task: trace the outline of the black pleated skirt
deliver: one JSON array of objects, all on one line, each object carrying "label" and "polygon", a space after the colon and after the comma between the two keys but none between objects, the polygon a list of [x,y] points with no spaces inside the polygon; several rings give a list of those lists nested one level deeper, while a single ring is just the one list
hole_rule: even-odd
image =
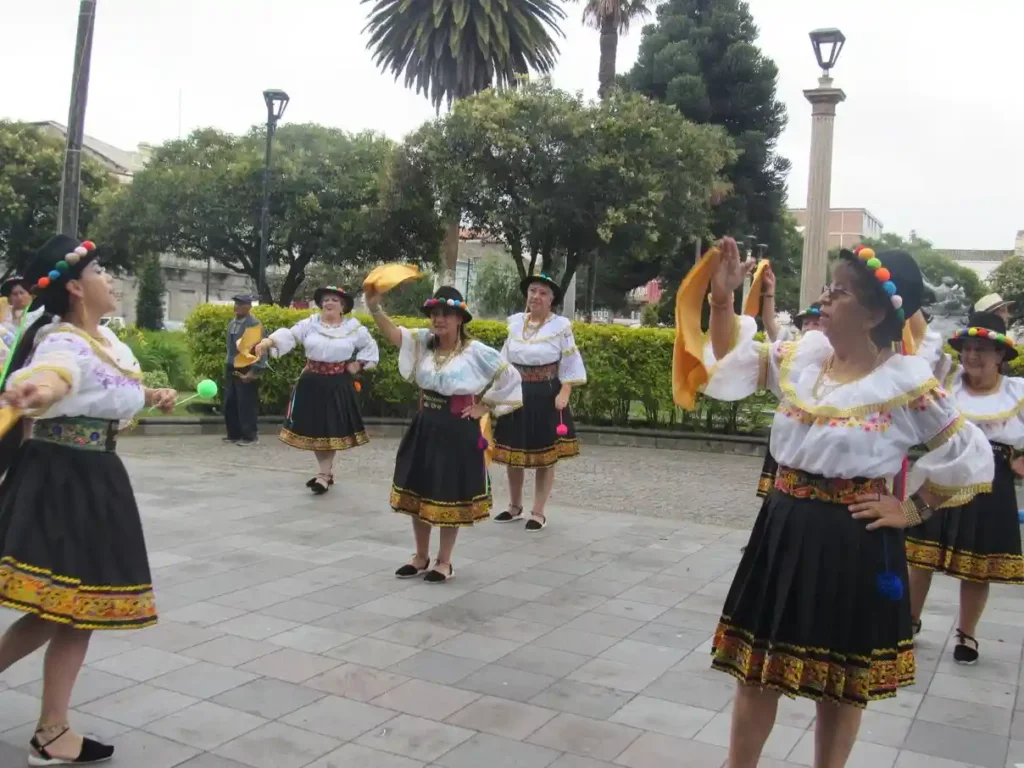
[{"label": "black pleated skirt", "polygon": [[[555,399],[561,387],[561,383],[557,378],[544,381],[522,381],[523,406],[497,420],[494,431],[495,444],[492,458],[494,462],[522,468],[533,469],[552,466],[561,460],[579,456],[579,444],[570,407],[560,412],[555,408]],[[557,431],[560,424],[565,424],[567,434],[559,435]]]},{"label": "black pleated skirt", "polygon": [[390,501],[393,511],[413,516],[434,527],[463,527],[488,519],[492,501],[479,420],[460,417],[449,408],[447,397],[424,392],[424,404],[414,417],[400,444],[397,455]]},{"label": "black pleated skirt", "polygon": [[907,531],[906,540],[907,561],[912,566],[942,572],[961,580],[990,583],[1024,584],[1024,570],[1014,475],[1010,467],[1011,452],[1007,446],[995,446],[995,472],[991,493],[978,494],[968,504],[939,511],[925,522]]},{"label": "black pleated skirt", "polygon": [[143,530],[130,481],[122,461],[115,452],[76,448],[33,439],[26,442],[0,488],[0,604],[78,629],[136,629],[156,624],[157,616]]},{"label": "black pleated skirt", "polygon": [[348,373],[334,374],[325,374],[304,370],[295,386],[283,426],[279,435],[281,440],[294,448],[317,451],[339,451],[365,444],[368,440],[361,415],[353,378]]},{"label": "black pleated skirt", "polygon": [[[713,667],[732,675],[744,683],[770,688],[792,696],[830,700],[863,708],[868,701],[892,697],[898,688],[914,684],[915,662],[902,533],[893,529],[867,532],[864,522],[852,518],[847,505],[790,496],[776,489],[764,502],[733,581],[713,643]],[[885,572],[898,574],[902,587],[898,600],[883,596],[879,588],[879,575]]]}]

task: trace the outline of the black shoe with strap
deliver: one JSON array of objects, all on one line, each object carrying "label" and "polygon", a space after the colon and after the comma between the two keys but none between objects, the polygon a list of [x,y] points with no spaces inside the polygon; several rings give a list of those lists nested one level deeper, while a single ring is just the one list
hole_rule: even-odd
[{"label": "black shoe with strap", "polygon": [[31,738],[30,745],[33,751],[29,756],[28,761],[29,765],[37,767],[69,765],[86,765],[109,761],[114,753],[114,746],[106,745],[88,738],[83,738],[82,746],[78,757],[74,759],[59,758],[52,755],[48,752],[47,748],[67,733],[70,729],[66,727],[58,735],[44,744],[38,740],[39,731]]},{"label": "black shoe with strap", "polygon": [[957,639],[957,644],[954,649],[954,659],[957,663],[965,665],[975,665],[979,659],[979,642],[973,637],[968,635],[958,628],[956,631]]},{"label": "black shoe with strap", "polygon": [[523,514],[523,507],[510,504],[507,509],[494,517],[494,522],[503,523],[509,523],[517,521],[521,519]]}]

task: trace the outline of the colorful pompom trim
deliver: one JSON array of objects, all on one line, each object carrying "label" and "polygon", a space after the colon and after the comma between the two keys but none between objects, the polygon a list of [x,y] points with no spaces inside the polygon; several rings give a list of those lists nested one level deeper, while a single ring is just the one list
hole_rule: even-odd
[{"label": "colorful pompom trim", "polygon": [[1007,335],[1002,333],[998,333],[986,328],[978,327],[971,327],[955,331],[953,335],[954,340],[966,337],[971,337],[986,338],[1011,347],[1015,347],[1015,343],[1014,339]]},{"label": "colorful pompom trim", "polygon": [[47,288],[55,281],[59,280],[68,272],[70,268],[78,263],[81,259],[85,257],[96,248],[95,244],[91,241],[84,241],[72,251],[66,254],[63,260],[57,262],[54,269],[44,276],[39,278],[36,283],[30,290],[34,291]]},{"label": "colorful pompom trim", "polygon": [[898,293],[898,286],[891,280],[892,276],[890,272],[882,263],[872,248],[863,246],[858,246],[853,249],[853,253],[861,259],[872,272],[890,298],[890,302],[900,320],[905,321],[905,314],[903,308],[903,299]]},{"label": "colorful pompom trim", "polygon": [[468,310],[468,304],[464,301],[457,301],[453,299],[449,299],[431,298],[424,302],[424,308],[432,308],[436,306],[445,306],[464,310]]}]

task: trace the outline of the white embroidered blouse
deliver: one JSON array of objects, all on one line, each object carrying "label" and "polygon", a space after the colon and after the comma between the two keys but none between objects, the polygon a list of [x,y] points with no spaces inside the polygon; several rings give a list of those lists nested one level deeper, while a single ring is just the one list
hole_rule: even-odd
[{"label": "white embroidered blouse", "polygon": [[561,383],[579,386],[586,383],[587,375],[583,360],[575,341],[571,321],[562,315],[551,315],[539,326],[528,324],[528,313],[519,313],[508,317],[508,334],[501,353],[503,358],[514,365],[535,366],[558,364],[558,377]]},{"label": "white embroidered blouse", "polygon": [[412,329],[401,327],[401,342],[398,365],[400,376],[422,388],[447,397],[454,395],[479,395],[482,402],[488,405],[496,417],[506,415],[522,405],[521,377],[518,371],[507,363],[496,350],[474,339],[448,360],[426,348],[431,334],[427,329]]},{"label": "white embroidered blouse", "polygon": [[26,365],[10,376],[9,383],[21,381],[41,371],[53,371],[70,385],[69,393],[41,414],[34,414],[34,418],[83,417],[112,420],[129,420],[146,405],[140,366],[130,348],[105,327],[98,328],[105,343],[100,342],[75,326],[64,323],[54,323],[41,329],[36,337],[34,349]]},{"label": "white embroidered blouse", "polygon": [[983,432],[960,415],[954,402],[939,385],[926,361],[916,356],[893,355],[865,377],[845,384],[830,379],[826,364],[833,352],[830,343],[821,331],[809,331],[798,341],[769,344],[752,341],[752,318],[742,318],[733,350],[712,366],[704,394],[720,400],[739,400],[766,386],[781,399],[771,429],[770,449],[778,464],[832,478],[894,478],[911,447],[925,445],[929,452],[915,462],[908,479],[909,493],[922,487],[949,498],[944,506],[964,503],[977,493],[989,490],[994,472],[993,454]]},{"label": "white embroidered blouse", "polygon": [[379,362],[379,347],[369,331],[356,318],[348,317],[338,326],[326,325],[319,314],[314,314],[302,320],[290,328],[280,328],[268,336],[273,341],[272,356],[277,357],[287,354],[300,344],[304,347],[307,359],[319,362],[332,363],[348,362],[354,360],[362,363],[365,368],[371,368]]}]

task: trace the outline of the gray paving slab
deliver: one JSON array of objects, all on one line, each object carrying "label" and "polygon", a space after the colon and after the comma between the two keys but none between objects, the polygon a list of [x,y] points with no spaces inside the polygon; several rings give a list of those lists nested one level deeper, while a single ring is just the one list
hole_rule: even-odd
[{"label": "gray paving slab", "polygon": [[[322,498],[304,490],[310,457],[266,439],[251,452],[224,446],[215,437],[126,439],[121,445],[143,512],[162,623],[146,631],[96,635],[72,701],[72,723],[116,744],[115,766],[158,768],[466,768],[513,766],[548,768],[712,768],[724,765],[735,684],[708,667],[708,648],[725,592],[758,506],[750,492],[760,464],[751,458],[597,447],[561,468],[544,534],[526,536],[520,526],[483,525],[461,533],[455,556],[458,577],[444,586],[394,580],[390,574],[412,552],[407,521],[386,509],[395,441],[377,440],[338,459],[338,485]],[[937,577],[925,617],[916,686],[868,708],[849,768],[952,768],[1024,764],[1024,703],[1018,695],[1024,650],[1024,592],[997,586],[979,631],[983,658],[974,668],[951,662],[958,586]],[[0,765],[19,765],[38,710],[42,655],[34,654],[0,676]],[[772,768],[810,765],[813,755],[814,703],[783,699],[761,766]],[[506,501],[504,478],[494,472],[496,505]],[[2,611],[0,628],[17,617]]]}]

